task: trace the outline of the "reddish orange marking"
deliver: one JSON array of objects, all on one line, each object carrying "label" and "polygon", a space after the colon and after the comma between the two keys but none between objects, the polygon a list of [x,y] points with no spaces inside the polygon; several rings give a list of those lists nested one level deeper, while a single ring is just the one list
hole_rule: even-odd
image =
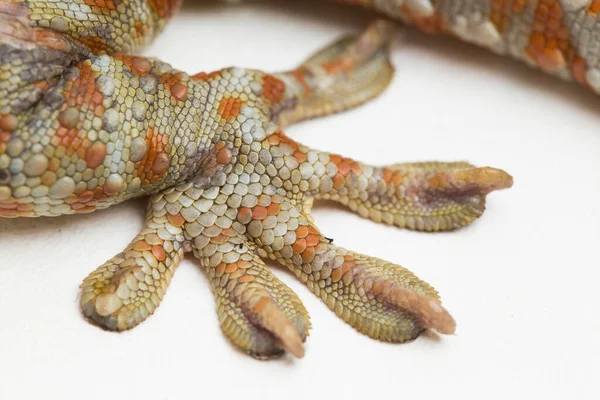
[{"label": "reddish orange marking", "polygon": [[266,75],[263,80],[263,85],[262,83],[264,97],[271,103],[276,103],[282,100],[284,94],[285,88],[285,83],[279,79],[271,75]]},{"label": "reddish orange marking", "polygon": [[594,15],[594,16],[600,13],[600,0],[592,0],[589,6],[587,11],[589,15]]},{"label": "reddish orange marking", "polygon": [[18,124],[18,120],[16,116],[8,114],[0,116],[0,143],[5,143],[9,141],[12,135],[12,131],[16,130]]},{"label": "reddish orange marking", "polygon": [[[332,163],[336,164],[338,171],[336,175],[333,179],[333,184],[334,188],[338,189],[344,186],[346,177],[351,172],[358,177],[362,169],[361,164],[349,158],[345,158],[335,154],[331,154],[329,157]],[[385,175],[384,178],[385,181]]]},{"label": "reddish orange marking", "polygon": [[382,178],[384,182],[389,183],[392,177],[393,173],[390,169],[386,168],[383,168],[382,171]]},{"label": "reddish orange marking", "polygon": [[215,78],[220,76],[223,70],[223,69],[215,71],[208,73],[204,72],[200,72],[194,75],[190,76],[190,79],[195,80],[200,80],[207,81]]},{"label": "reddish orange marking", "polygon": [[323,68],[330,74],[335,74],[335,73],[348,71],[352,69],[353,63],[352,59],[347,57],[345,58],[340,58],[329,62],[322,65]]},{"label": "reddish orange marking", "polygon": [[[88,149],[92,145],[90,141],[81,139],[77,126],[82,116],[73,120],[66,117],[68,108],[80,109],[84,106],[98,116],[102,115],[104,111],[102,104],[103,96],[96,86],[95,81],[99,74],[91,69],[91,62],[88,60],[79,63],[76,67],[80,70],[78,76],[71,78],[66,81],[63,94],[66,101],[61,108],[58,117],[59,126],[55,133],[55,138],[57,139],[56,146],[63,146],[69,156],[76,153],[80,159],[87,161],[87,155]],[[97,148],[90,154],[92,165],[96,162],[101,155],[100,149]]]},{"label": "reddish orange marking", "polygon": [[310,95],[311,91],[312,91],[311,88],[306,81],[305,74],[305,69],[301,67],[291,72],[290,74],[295,77],[298,82],[300,83],[304,90],[304,95],[306,96]]},{"label": "reddish orange marking", "polygon": [[71,195],[64,199],[65,203],[69,204],[71,208],[78,214],[90,213],[95,210],[98,205],[107,200],[110,196],[106,194],[103,187],[99,186],[92,191],[90,190],[85,190]]},{"label": "reddish orange marking", "polygon": [[261,206],[255,206],[252,212],[252,219],[257,220],[263,220],[267,217],[268,213],[266,208]]},{"label": "reddish orange marking", "polygon": [[188,88],[182,84],[180,83],[175,83],[171,88],[171,92],[174,97],[179,100],[183,101],[187,99],[188,92]]},{"label": "reddish orange marking", "polygon": [[337,268],[333,270],[331,274],[331,278],[332,282],[338,282],[341,278],[342,277],[342,273],[341,268]]},{"label": "reddish orange marking", "polygon": [[176,100],[185,101],[188,95],[188,90],[187,85],[182,81],[186,75],[182,72],[178,72],[174,74],[168,73],[162,74],[160,77],[165,89],[167,89]]},{"label": "reddish orange marking", "polygon": [[312,247],[317,245],[318,244],[320,240],[318,235],[313,234],[306,236],[306,240],[307,246],[308,246]]},{"label": "reddish orange marking", "polygon": [[101,9],[112,10],[116,10],[116,7],[122,2],[119,0],[84,0],[85,4],[91,7],[96,7]]},{"label": "reddish orange marking", "polygon": [[155,256],[157,260],[162,261],[164,261],[166,258],[166,253],[163,247],[159,245],[153,245],[151,250],[153,255]]},{"label": "reddish orange marking", "polygon": [[277,216],[280,212],[281,208],[279,203],[271,203],[267,208],[267,212],[269,216]]},{"label": "reddish orange marking", "polygon": [[306,248],[306,240],[304,239],[297,239],[295,243],[292,245],[292,249],[294,254],[299,254],[303,252]]},{"label": "reddish orange marking", "polygon": [[176,227],[181,227],[185,222],[185,220],[183,216],[179,213],[177,214],[169,214],[168,213],[167,218],[172,225]]},{"label": "reddish orange marking", "polygon": [[237,219],[242,223],[246,223],[250,221],[252,217],[252,211],[250,208],[242,207],[238,210]]},{"label": "reddish orange marking", "polygon": [[300,225],[296,230],[296,237],[299,238],[303,238],[307,237],[308,233],[308,227],[305,225]]},{"label": "reddish orange marking", "polygon": [[245,275],[241,277],[237,280],[241,283],[254,281],[253,280],[256,278],[252,275]]},{"label": "reddish orange marking", "polygon": [[146,137],[146,142],[148,145],[148,150],[144,156],[143,159],[136,163],[137,168],[134,172],[134,176],[139,176],[145,186],[146,185],[158,182],[167,170],[170,164],[170,147],[167,136],[161,134],[155,129],[149,127]]},{"label": "reddish orange marking", "polygon": [[554,71],[565,67],[567,63],[571,64],[576,55],[576,51],[569,41],[569,34],[568,29],[563,23],[563,10],[558,0],[540,0],[535,11],[533,29],[529,39],[529,45],[526,51],[535,61],[540,68],[549,71]]},{"label": "reddish orange marking", "polygon": [[423,17],[416,14],[410,10],[411,9],[404,4],[401,8],[402,13],[406,16],[407,20],[420,30],[424,32],[432,34],[443,33],[451,33],[447,26],[445,21],[442,15],[436,10],[432,16]]},{"label": "reddish orange marking", "polygon": [[223,275],[226,265],[226,264],[222,262],[216,267],[215,271],[217,276],[219,276]]},{"label": "reddish orange marking", "polygon": [[151,8],[155,11],[158,16],[162,18],[170,18],[177,10],[181,4],[181,0],[149,0],[149,4]]},{"label": "reddish orange marking", "polygon": [[258,301],[254,306],[252,310],[256,313],[262,311],[271,300],[267,297],[261,297]]},{"label": "reddish orange marking", "polygon": [[229,97],[224,97],[221,101],[218,108],[218,112],[221,117],[225,120],[236,117],[239,115],[241,107],[243,103],[239,98]]},{"label": "reddish orange marking", "polygon": [[105,158],[106,154],[106,147],[102,142],[97,142],[93,144],[87,150],[85,158],[88,167],[95,168],[102,164]]},{"label": "reddish orange marking", "polygon": [[104,39],[98,36],[79,36],[78,39],[81,43],[85,45],[90,49],[91,49],[94,54],[98,54],[110,51],[110,48],[104,40]]},{"label": "reddish orange marking", "polygon": [[304,262],[309,262],[313,260],[315,255],[315,247],[308,247],[303,251],[301,256]]},{"label": "reddish orange marking", "polygon": [[118,52],[112,55],[113,58],[120,61],[123,65],[128,67],[131,72],[137,76],[144,76],[148,74],[151,70],[151,65],[149,61],[144,57],[134,56]]},{"label": "reddish orange marking", "polygon": [[239,268],[237,263],[233,263],[228,265],[227,265],[224,271],[225,273],[230,274]]},{"label": "reddish orange marking", "polygon": [[491,9],[492,9],[490,17],[491,21],[501,35],[509,27],[512,16],[521,14],[525,9],[527,5],[526,0],[491,0]]},{"label": "reddish orange marking", "polygon": [[147,25],[143,24],[141,21],[137,21],[134,25],[134,27],[137,37],[141,37],[145,36],[148,30],[148,29]]},{"label": "reddish orange marking", "polygon": [[152,246],[150,246],[147,242],[143,241],[137,241],[139,242],[135,242],[133,246],[133,249],[137,251],[146,251],[151,250]]}]

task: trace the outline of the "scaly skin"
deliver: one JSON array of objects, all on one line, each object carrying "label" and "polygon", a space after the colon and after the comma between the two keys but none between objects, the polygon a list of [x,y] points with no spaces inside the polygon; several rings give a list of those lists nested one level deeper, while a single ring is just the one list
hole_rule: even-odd
[{"label": "scaly skin", "polygon": [[439,33],[454,36],[462,40],[480,45],[500,54],[507,55],[525,62],[529,65],[568,80],[574,80],[600,94],[600,24],[597,19],[600,12],[600,0],[334,0],[343,3],[355,4],[371,8],[396,20],[412,25],[425,32],[435,34]]},{"label": "scaly skin", "polygon": [[94,271],[82,283],[81,307],[86,318],[109,330],[129,330],[151,315],[159,304],[184,253],[193,253],[206,269],[215,294],[222,330],[239,348],[261,359],[287,351],[301,358],[310,323],[306,310],[296,295],[265,268],[263,257],[283,263],[334,311],[357,330],[377,339],[395,342],[409,341],[427,328],[448,334],[454,332],[455,322],[440,302],[435,290],[402,267],[340,248],[320,232],[310,215],[313,198],[336,200],[365,217],[396,226],[428,231],[452,230],[470,223],[482,213],[487,193],[512,185],[512,178],[500,169],[473,167],[465,163],[421,163],[374,167],[340,156],[310,149],[285,136],[281,129],[288,123],[341,111],[363,103],[383,91],[394,73],[386,54],[393,27],[385,21],[375,22],[360,36],[341,39],[292,71],[274,74],[236,68],[189,76],[158,60],[129,55],[153,37],[178,6],[177,1],[147,0],[77,0],[53,2],[0,2],[0,217],[31,217],[93,212],[136,196],[149,195],[146,225],[124,250]]}]

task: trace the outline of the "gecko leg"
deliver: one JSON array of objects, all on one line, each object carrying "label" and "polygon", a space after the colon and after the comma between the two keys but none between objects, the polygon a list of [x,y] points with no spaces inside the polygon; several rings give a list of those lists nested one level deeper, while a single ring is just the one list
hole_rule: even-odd
[{"label": "gecko leg", "polygon": [[141,231],[123,251],[105,263],[89,275],[81,285],[81,307],[85,316],[103,328],[121,331],[135,327],[153,313],[162,300],[175,270],[184,254],[181,242],[176,236],[180,234],[181,230],[173,219],[169,219],[161,194],[150,199],[145,227]]}]

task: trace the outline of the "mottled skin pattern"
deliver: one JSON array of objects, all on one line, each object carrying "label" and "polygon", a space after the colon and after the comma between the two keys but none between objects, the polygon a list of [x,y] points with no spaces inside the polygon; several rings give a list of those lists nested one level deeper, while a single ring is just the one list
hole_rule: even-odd
[{"label": "mottled skin pattern", "polygon": [[[149,195],[146,225],[124,250],[91,273],[82,283],[81,307],[86,318],[109,330],[131,329],[152,314],[162,299],[184,253],[192,253],[207,270],[217,301],[217,310],[223,332],[241,349],[261,359],[288,352],[301,358],[310,323],[306,310],[296,295],[264,267],[263,258],[276,260],[290,269],[339,316],[361,332],[383,341],[402,342],[415,338],[425,328],[453,334],[456,323],[442,305],[435,290],[402,267],[338,247],[318,229],[310,215],[313,199],[331,199],[374,221],[422,231],[446,231],[465,226],[482,214],[487,193],[511,186],[512,178],[500,169],[473,167],[466,163],[430,162],[374,167],[341,156],[310,149],[285,136],[282,129],[290,123],[348,109],[371,99],[384,89],[394,74],[386,53],[393,28],[391,22],[375,22],[359,36],[340,39],[292,71],[273,74],[238,68],[188,75],[160,61],[132,55],[153,38],[178,7],[178,0],[44,0],[36,2],[8,1],[0,2],[0,217],[38,217],[91,212],[138,196]],[[425,1],[372,1],[368,5],[431,30],[448,30],[443,12]],[[443,2],[470,9],[485,2]],[[510,26],[511,15],[500,21]]]}]

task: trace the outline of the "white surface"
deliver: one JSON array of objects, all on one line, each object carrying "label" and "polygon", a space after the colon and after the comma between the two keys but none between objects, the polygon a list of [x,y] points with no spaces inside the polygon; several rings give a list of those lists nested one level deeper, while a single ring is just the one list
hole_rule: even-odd
[{"label": "white surface", "polygon": [[[474,225],[454,233],[423,234],[382,226],[326,204],[313,213],[322,231],[342,246],[402,264],[435,286],[458,322],[457,336],[445,337],[428,334],[409,344],[393,345],[373,341],[342,322],[290,274],[278,267],[274,272],[301,296],[314,322],[304,358],[259,362],[235,350],[220,332],[208,282],[197,262],[188,257],[178,269],[167,295],[155,315],[129,333],[107,333],[85,322],[78,309],[78,283],[92,270],[121,250],[143,224],[144,200],[130,202],[92,215],[44,219],[0,220],[0,399],[195,399],[214,398],[275,399],[360,398],[375,399],[454,398],[501,399],[506,398],[597,399],[600,352],[598,305],[600,214],[600,97],[467,45],[411,33],[392,52],[398,72],[390,88],[379,99],[348,113],[305,123],[287,129],[288,135],[306,144],[376,164],[418,160],[461,160],[503,168],[515,176],[514,188],[489,196],[488,211]],[[369,20],[361,11],[328,5],[309,10],[304,6],[267,4],[230,7],[187,6],[146,54],[157,56],[191,73],[234,65],[272,70],[287,69],[341,34],[359,30]]]}]

